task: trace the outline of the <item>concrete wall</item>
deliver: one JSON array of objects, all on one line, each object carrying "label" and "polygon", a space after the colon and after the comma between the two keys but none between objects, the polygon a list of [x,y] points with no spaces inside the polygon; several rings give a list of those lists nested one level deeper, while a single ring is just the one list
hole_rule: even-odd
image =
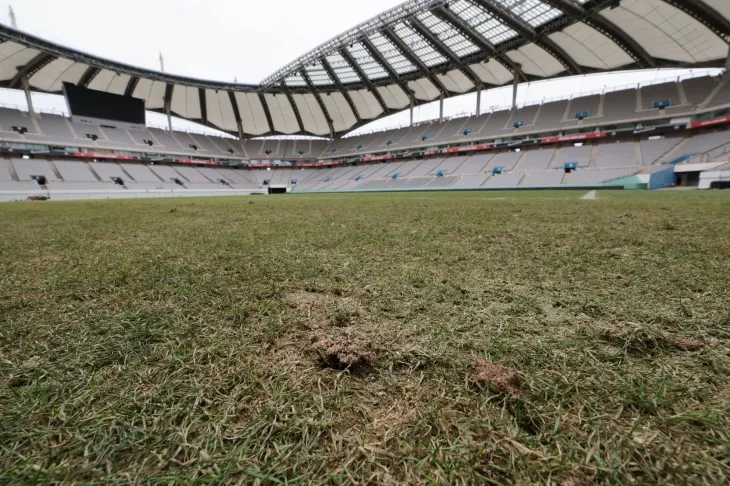
[{"label": "concrete wall", "polygon": [[664,170],[651,174],[649,185],[649,190],[661,189],[675,185],[676,179],[674,165]]},{"label": "concrete wall", "polygon": [[710,189],[712,182],[717,181],[730,181],[730,171],[708,172],[703,172],[700,177],[699,189]]}]

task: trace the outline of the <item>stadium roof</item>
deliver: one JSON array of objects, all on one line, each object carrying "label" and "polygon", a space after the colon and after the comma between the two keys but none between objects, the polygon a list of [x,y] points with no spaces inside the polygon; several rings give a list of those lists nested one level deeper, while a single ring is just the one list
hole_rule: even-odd
[{"label": "stadium roof", "polygon": [[410,0],[336,37],[294,61],[256,85],[199,80],[126,65],[71,49],[4,26],[0,26],[0,87],[21,88],[25,77],[33,91],[60,93],[63,81],[107,92],[143,98],[148,110],[166,112],[167,106],[174,115],[234,134],[247,136],[290,135],[340,136],[379,118],[419,104],[511,83],[574,75],[622,70],[673,67],[725,67],[730,39],[730,0]]}]

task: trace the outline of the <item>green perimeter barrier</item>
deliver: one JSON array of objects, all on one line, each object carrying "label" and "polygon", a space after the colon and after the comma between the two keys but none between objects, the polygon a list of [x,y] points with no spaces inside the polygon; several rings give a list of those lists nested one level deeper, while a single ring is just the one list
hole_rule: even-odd
[{"label": "green perimeter barrier", "polygon": [[604,186],[608,186],[612,187],[619,186],[623,187],[626,190],[648,190],[648,184],[642,181],[638,176],[634,175],[635,176],[631,176],[619,179],[604,183]]}]

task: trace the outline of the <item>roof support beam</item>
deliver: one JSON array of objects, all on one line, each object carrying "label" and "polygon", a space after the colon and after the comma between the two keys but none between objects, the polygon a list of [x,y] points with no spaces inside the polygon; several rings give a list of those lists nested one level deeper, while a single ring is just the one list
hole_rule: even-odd
[{"label": "roof support beam", "polygon": [[32,98],[29,82],[27,76],[23,76],[21,79],[21,83],[26,99],[28,111],[29,115],[31,118],[35,116],[35,113]]},{"label": "roof support beam", "polygon": [[140,78],[137,76],[132,76],[129,80],[125,89],[124,96],[132,96],[135,90]]},{"label": "roof support beam", "polygon": [[460,58],[447,46],[436,37],[417,17],[413,17],[410,22],[413,28],[423,37],[442,55],[458,66],[459,70],[477,86],[481,84],[481,81],[478,76],[469,66],[462,62]]},{"label": "roof support beam", "polygon": [[484,51],[489,53],[498,61],[513,73],[513,77],[527,81],[527,78],[521,68],[507,56],[498,52],[494,45],[485,39],[469,25],[459,17],[449,10],[442,7],[433,10],[432,13],[441,19],[451,24],[461,31],[464,36]]},{"label": "roof support beam", "polygon": [[227,91],[228,96],[230,101],[236,122],[237,126],[239,139],[243,140],[244,138],[243,128],[242,124],[242,120],[239,107],[237,101],[236,97],[232,91]]},{"label": "roof support beam", "polygon": [[101,69],[96,67],[90,66],[84,73],[78,82],[78,86],[86,88],[101,70]]},{"label": "roof support beam", "polygon": [[509,27],[534,43],[546,51],[561,63],[570,74],[577,75],[583,74],[583,69],[558,45],[546,36],[542,37],[527,23],[507,9],[497,3],[493,0],[472,0],[476,5],[480,6]]},{"label": "roof support beam", "polygon": [[408,97],[412,101],[414,101],[414,95],[412,90],[408,87],[406,83],[401,80],[400,76],[384,58],[368,38],[364,38],[361,42],[368,52],[383,68]]},{"label": "roof support beam", "polygon": [[39,70],[51,62],[57,59],[55,56],[45,53],[40,53],[24,65],[23,66],[19,66],[16,74],[9,83],[9,87],[13,89],[21,88],[22,80],[24,78],[30,78]]},{"label": "roof support beam", "polygon": [[315,87],[311,80],[309,75],[304,68],[301,72],[302,75],[313,94],[318,104],[324,115],[327,122],[330,133],[330,138],[333,139],[335,138],[335,132],[332,119],[323,101],[320,93]]},{"label": "roof support beam", "polygon": [[351,110],[356,118],[358,126],[362,125],[362,119],[349,93],[343,86],[326,57],[322,57],[321,63],[323,67],[333,81],[344,97],[348,104]]},{"label": "roof support beam", "polygon": [[282,82],[281,86],[285,94],[287,99],[291,106],[294,112],[297,122],[299,129],[299,133],[304,134],[306,133],[304,127],[300,112],[294,100],[291,92],[284,82]]},{"label": "roof support beam", "polygon": [[720,37],[726,40],[730,39],[730,21],[706,3],[695,0],[663,0],[667,3],[686,13],[707,27]]},{"label": "roof support beam", "polygon": [[259,100],[262,105],[269,128],[269,134],[275,134],[274,126],[270,111],[267,102],[263,93],[258,93]]},{"label": "roof support beam", "polygon": [[450,92],[437,77],[436,75],[431,72],[429,68],[406,44],[391,28],[385,28],[382,32],[403,54],[409,61],[419,68],[425,77],[429,79],[434,86],[443,94],[447,94]]},{"label": "roof support beam", "polygon": [[207,108],[207,104],[205,92],[205,88],[199,88],[198,92],[199,94],[199,100],[201,116],[201,121],[204,125],[208,126]]},{"label": "roof support beam", "polygon": [[611,39],[631,57],[635,60],[639,67],[653,68],[658,66],[650,54],[642,47],[627,33],[598,13],[601,10],[612,7],[620,2],[613,0],[604,0],[591,2],[592,8],[588,9],[571,0],[541,0],[545,3],[562,11],[564,15],[577,22],[583,22],[591,26]]},{"label": "roof support beam", "polygon": [[358,75],[376,99],[383,110],[383,114],[387,116],[391,113],[389,108],[388,108],[378,90],[374,86],[362,69],[347,50],[346,48],[342,48],[339,52],[348,64]]},{"label": "roof support beam", "polygon": [[171,107],[174,88],[174,84],[168,83],[166,85],[164,97],[164,111],[167,116],[168,124],[168,130],[172,133],[172,109]]},{"label": "roof support beam", "polygon": [[394,69],[385,59],[368,38],[364,38],[361,42],[368,52],[382,67],[389,75],[393,79],[400,83],[400,76]]}]

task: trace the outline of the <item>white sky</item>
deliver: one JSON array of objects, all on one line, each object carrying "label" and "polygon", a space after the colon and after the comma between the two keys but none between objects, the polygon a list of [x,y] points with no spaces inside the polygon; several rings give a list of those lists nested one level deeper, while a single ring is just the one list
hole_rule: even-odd
[{"label": "white sky", "polygon": [[[0,22],[9,24],[8,5],[12,3],[20,29],[49,40],[99,56],[150,69],[159,69],[159,52],[163,52],[166,72],[204,79],[242,82],[255,84],[307,51],[377,14],[400,3],[400,0],[276,0],[272,1],[234,0],[15,0],[0,3]],[[544,99],[676,76],[685,71],[672,71],[602,75],[521,86],[517,102],[530,103]],[[475,98],[473,94],[447,100],[445,104],[445,117],[475,110]],[[511,103],[511,87],[489,91],[483,98],[482,108],[485,112],[492,106],[505,106]],[[34,104],[41,109],[65,110],[65,104],[59,96],[33,94]],[[380,120],[359,131],[366,131],[407,124],[410,118],[407,112]],[[418,121],[438,118],[438,103],[433,103],[417,109],[414,119]],[[1,90],[0,103],[26,106],[22,94]],[[175,128],[209,131],[205,128],[177,119]],[[163,115],[149,113],[148,124],[166,125]]]}]

